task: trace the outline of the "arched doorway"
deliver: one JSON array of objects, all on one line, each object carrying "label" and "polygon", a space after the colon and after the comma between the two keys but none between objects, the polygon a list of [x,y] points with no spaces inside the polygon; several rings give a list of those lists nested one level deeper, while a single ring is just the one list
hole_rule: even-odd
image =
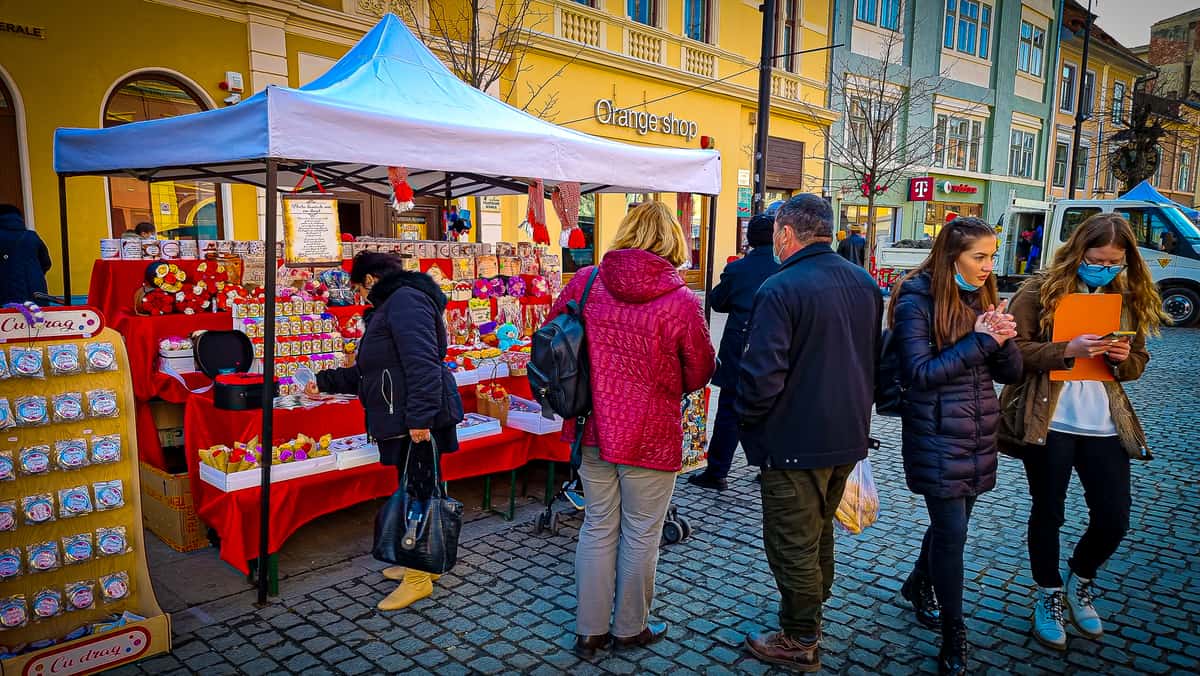
[{"label": "arched doorway", "polygon": [[[112,236],[118,237],[142,222],[153,222],[159,237],[171,239],[223,239],[225,227],[222,216],[220,188],[214,183],[198,181],[169,181],[147,182],[127,177],[111,177],[109,183]],[[171,75],[156,72],[137,74],[127,78],[114,87],[104,107],[104,127],[113,127],[134,122],[172,117],[201,111],[208,108],[204,100],[190,87]]]},{"label": "arched doorway", "polygon": [[24,211],[23,178],[21,159],[18,120],[15,98],[5,83],[4,78],[0,76],[0,204],[10,204]]}]

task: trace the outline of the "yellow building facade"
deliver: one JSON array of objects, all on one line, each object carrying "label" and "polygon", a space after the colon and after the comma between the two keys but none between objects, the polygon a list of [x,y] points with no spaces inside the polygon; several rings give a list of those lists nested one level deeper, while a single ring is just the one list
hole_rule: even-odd
[{"label": "yellow building facade", "polygon": [[[1111,172],[1110,161],[1113,155],[1113,137],[1124,128],[1120,120],[1128,120],[1138,79],[1153,69],[1097,25],[1093,24],[1086,68],[1082,61],[1082,28],[1087,11],[1072,0],[1068,0],[1064,8],[1064,30],[1060,49],[1053,135],[1048,147],[1047,195],[1061,199],[1067,198],[1072,174],[1076,176],[1076,199],[1114,199],[1123,191],[1122,182]],[[1087,118],[1082,125],[1079,155],[1075,155],[1073,134],[1076,115],[1081,108]],[[1079,88],[1082,79],[1085,93],[1081,99]]]},{"label": "yellow building facade", "polygon": [[[240,77],[243,98],[272,84],[298,87],[322,73],[388,11],[411,23],[446,61],[446,44],[437,38],[432,12],[451,12],[452,5],[419,0],[114,0],[103,2],[65,1],[6,5],[1,20],[30,30],[0,34],[0,149],[13,146],[15,161],[0,162],[0,200],[14,202],[49,246],[56,268],[48,275],[52,292],[61,292],[59,209],[52,143],[55,128],[106,126],[237,104],[234,90]],[[520,49],[504,56],[504,75],[490,92],[565,126],[624,142],[683,148],[714,147],[722,153],[723,179],[716,214],[715,274],[738,248],[752,181],[761,14],[748,0],[596,0],[590,4],[565,0],[532,0],[525,9]],[[261,236],[263,203],[253,186],[161,183],[82,177],[69,179],[68,219],[73,294],[83,295],[101,239],[117,237],[140,221],[152,221],[162,236],[254,239]],[[824,106],[829,54],[820,51],[780,58],[772,77],[771,156],[767,185],[777,197],[799,191],[823,192],[824,166],[821,129],[836,119]],[[589,249],[563,251],[567,270],[600,259],[630,203],[654,198],[677,204],[677,195],[586,196],[582,211]],[[427,206],[426,216],[394,217],[380,198],[342,193],[343,223],[357,235],[398,236],[402,227],[417,227],[422,237],[438,236],[440,207]],[[824,47],[829,43],[831,2],[781,0],[776,25],[779,55]],[[483,241],[519,241],[524,198],[473,199],[460,205],[474,211],[475,236]],[[689,281],[700,284],[707,251],[708,202],[696,199],[693,220],[684,226],[696,249]],[[483,11],[508,22],[525,0],[484,1]],[[665,123],[657,130],[636,128],[637,112],[652,113]],[[530,148],[530,167],[536,168],[538,148]],[[557,243],[557,222],[550,225]]]}]

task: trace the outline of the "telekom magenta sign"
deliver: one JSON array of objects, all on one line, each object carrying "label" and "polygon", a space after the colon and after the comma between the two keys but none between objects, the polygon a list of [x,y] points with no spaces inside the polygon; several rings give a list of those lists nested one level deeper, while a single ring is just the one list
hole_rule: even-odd
[{"label": "telekom magenta sign", "polygon": [[918,177],[909,180],[909,201],[928,201],[932,199],[934,191],[934,181],[933,177]]}]

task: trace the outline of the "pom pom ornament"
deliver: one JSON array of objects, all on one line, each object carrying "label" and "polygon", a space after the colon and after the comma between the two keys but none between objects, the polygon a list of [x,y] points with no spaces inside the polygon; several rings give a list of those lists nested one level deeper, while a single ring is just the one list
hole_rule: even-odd
[{"label": "pom pom ornament", "polygon": [[388,178],[393,190],[392,208],[398,213],[402,213],[411,210],[415,207],[414,191],[407,181],[408,171],[405,167],[388,167]]},{"label": "pom pom ornament", "polygon": [[549,233],[546,224],[544,201],[544,185],[542,179],[536,179],[529,186],[529,196],[526,219],[529,225],[529,231],[535,244],[550,245]]}]

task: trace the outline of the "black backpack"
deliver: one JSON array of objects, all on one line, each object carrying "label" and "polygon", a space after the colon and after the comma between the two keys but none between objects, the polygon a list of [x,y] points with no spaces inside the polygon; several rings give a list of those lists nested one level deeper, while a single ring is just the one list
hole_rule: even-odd
[{"label": "black backpack", "polygon": [[531,358],[527,371],[533,397],[544,407],[565,418],[576,418],[576,440],[572,447],[572,464],[578,469],[582,443],[584,425],[592,410],[592,399],[590,385],[590,370],[587,354],[583,314],[586,301],[599,270],[597,265],[592,272],[578,304],[574,300],[567,303],[566,312],[538,329],[532,336]]},{"label": "black backpack", "polygon": [[881,343],[881,350],[876,377],[874,398],[876,413],[883,416],[897,417],[901,415],[904,389],[901,384],[900,377],[900,367],[898,350],[895,344],[894,332],[889,329],[883,332]]}]

